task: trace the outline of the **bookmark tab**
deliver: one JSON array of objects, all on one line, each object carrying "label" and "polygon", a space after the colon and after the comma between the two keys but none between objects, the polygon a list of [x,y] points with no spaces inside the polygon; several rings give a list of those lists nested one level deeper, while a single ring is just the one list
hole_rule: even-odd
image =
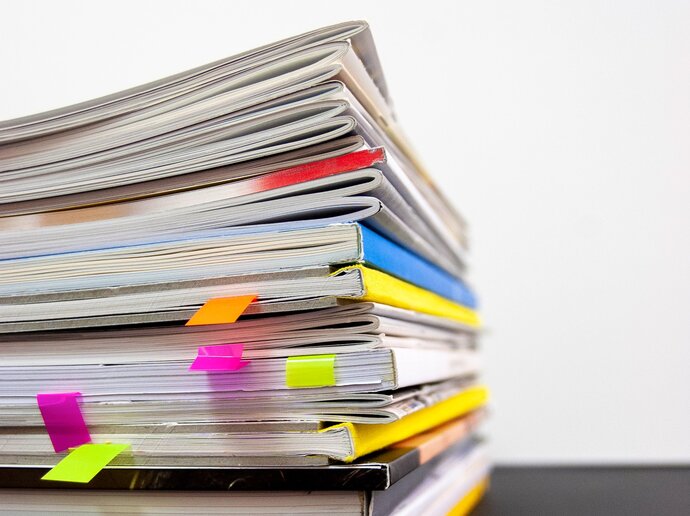
[{"label": "bookmark tab", "polygon": [[315,387],[332,386],[336,385],[335,376],[335,354],[329,354],[327,355],[317,355],[295,356],[287,358],[286,371],[286,385],[293,388],[298,387]]},{"label": "bookmark tab", "polygon": [[258,296],[253,294],[251,295],[217,298],[210,299],[191,317],[185,326],[223,324],[234,323],[247,308]]},{"label": "bookmark tab", "polygon": [[118,455],[128,448],[130,444],[85,444],[74,449],[54,467],[42,477],[42,480],[60,481],[82,483],[88,483],[107,465]]},{"label": "bookmark tab", "polygon": [[91,437],[82,415],[78,402],[81,393],[77,392],[67,393],[37,393],[37,402],[47,431],[55,451],[59,452],[91,442]]},{"label": "bookmark tab", "polygon": [[194,361],[188,370],[195,371],[238,371],[250,363],[242,360],[243,344],[223,344],[225,345],[204,346],[198,347],[198,354]]}]

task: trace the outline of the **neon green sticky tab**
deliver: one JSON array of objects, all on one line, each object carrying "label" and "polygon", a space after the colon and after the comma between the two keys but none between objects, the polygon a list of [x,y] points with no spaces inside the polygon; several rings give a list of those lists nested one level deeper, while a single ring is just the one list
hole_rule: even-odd
[{"label": "neon green sticky tab", "polygon": [[317,355],[295,356],[287,358],[286,373],[286,385],[289,387],[315,387],[332,386],[336,385],[335,376],[335,354],[328,354],[326,355]]},{"label": "neon green sticky tab", "polygon": [[130,444],[85,444],[74,449],[54,467],[42,477],[42,480],[48,480],[83,483],[87,483],[111,461],[118,455],[128,448]]}]

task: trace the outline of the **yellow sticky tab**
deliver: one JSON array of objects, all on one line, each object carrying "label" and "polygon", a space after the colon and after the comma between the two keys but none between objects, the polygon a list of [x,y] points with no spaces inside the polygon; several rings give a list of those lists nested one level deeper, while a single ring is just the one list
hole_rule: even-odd
[{"label": "yellow sticky tab", "polygon": [[42,477],[42,480],[49,480],[82,483],[88,483],[109,463],[118,455],[128,448],[130,444],[85,444],[74,449],[54,467]]},{"label": "yellow sticky tab", "polygon": [[202,325],[223,324],[234,323],[247,308],[257,297],[255,294],[242,296],[216,298],[208,300],[190,319],[185,326]]},{"label": "yellow sticky tab", "polygon": [[336,385],[335,376],[335,354],[329,354],[327,355],[311,355],[290,357],[287,359],[286,372],[286,385],[289,387],[317,387],[332,386]]}]

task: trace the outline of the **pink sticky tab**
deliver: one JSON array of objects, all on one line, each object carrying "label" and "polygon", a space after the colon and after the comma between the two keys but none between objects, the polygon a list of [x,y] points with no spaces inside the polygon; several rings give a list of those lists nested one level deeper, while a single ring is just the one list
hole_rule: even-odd
[{"label": "pink sticky tab", "polygon": [[190,370],[199,371],[238,371],[250,363],[242,360],[243,344],[223,344],[225,345],[205,346],[198,347],[198,354],[194,361],[190,366]]},{"label": "pink sticky tab", "polygon": [[37,394],[37,402],[48,433],[55,451],[59,452],[91,442],[91,437],[82,415],[78,402],[81,393],[77,392],[69,393]]}]

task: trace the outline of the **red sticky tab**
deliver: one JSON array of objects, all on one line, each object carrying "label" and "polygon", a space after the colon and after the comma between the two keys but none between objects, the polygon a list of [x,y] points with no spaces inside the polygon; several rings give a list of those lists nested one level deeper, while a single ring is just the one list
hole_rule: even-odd
[{"label": "red sticky tab", "polygon": [[91,442],[91,437],[82,415],[78,402],[81,393],[77,392],[59,393],[37,394],[37,401],[42,417],[55,451],[59,452]]},{"label": "red sticky tab", "polygon": [[190,319],[185,326],[221,324],[234,323],[247,308],[258,296],[254,294],[250,295],[209,299]]}]

